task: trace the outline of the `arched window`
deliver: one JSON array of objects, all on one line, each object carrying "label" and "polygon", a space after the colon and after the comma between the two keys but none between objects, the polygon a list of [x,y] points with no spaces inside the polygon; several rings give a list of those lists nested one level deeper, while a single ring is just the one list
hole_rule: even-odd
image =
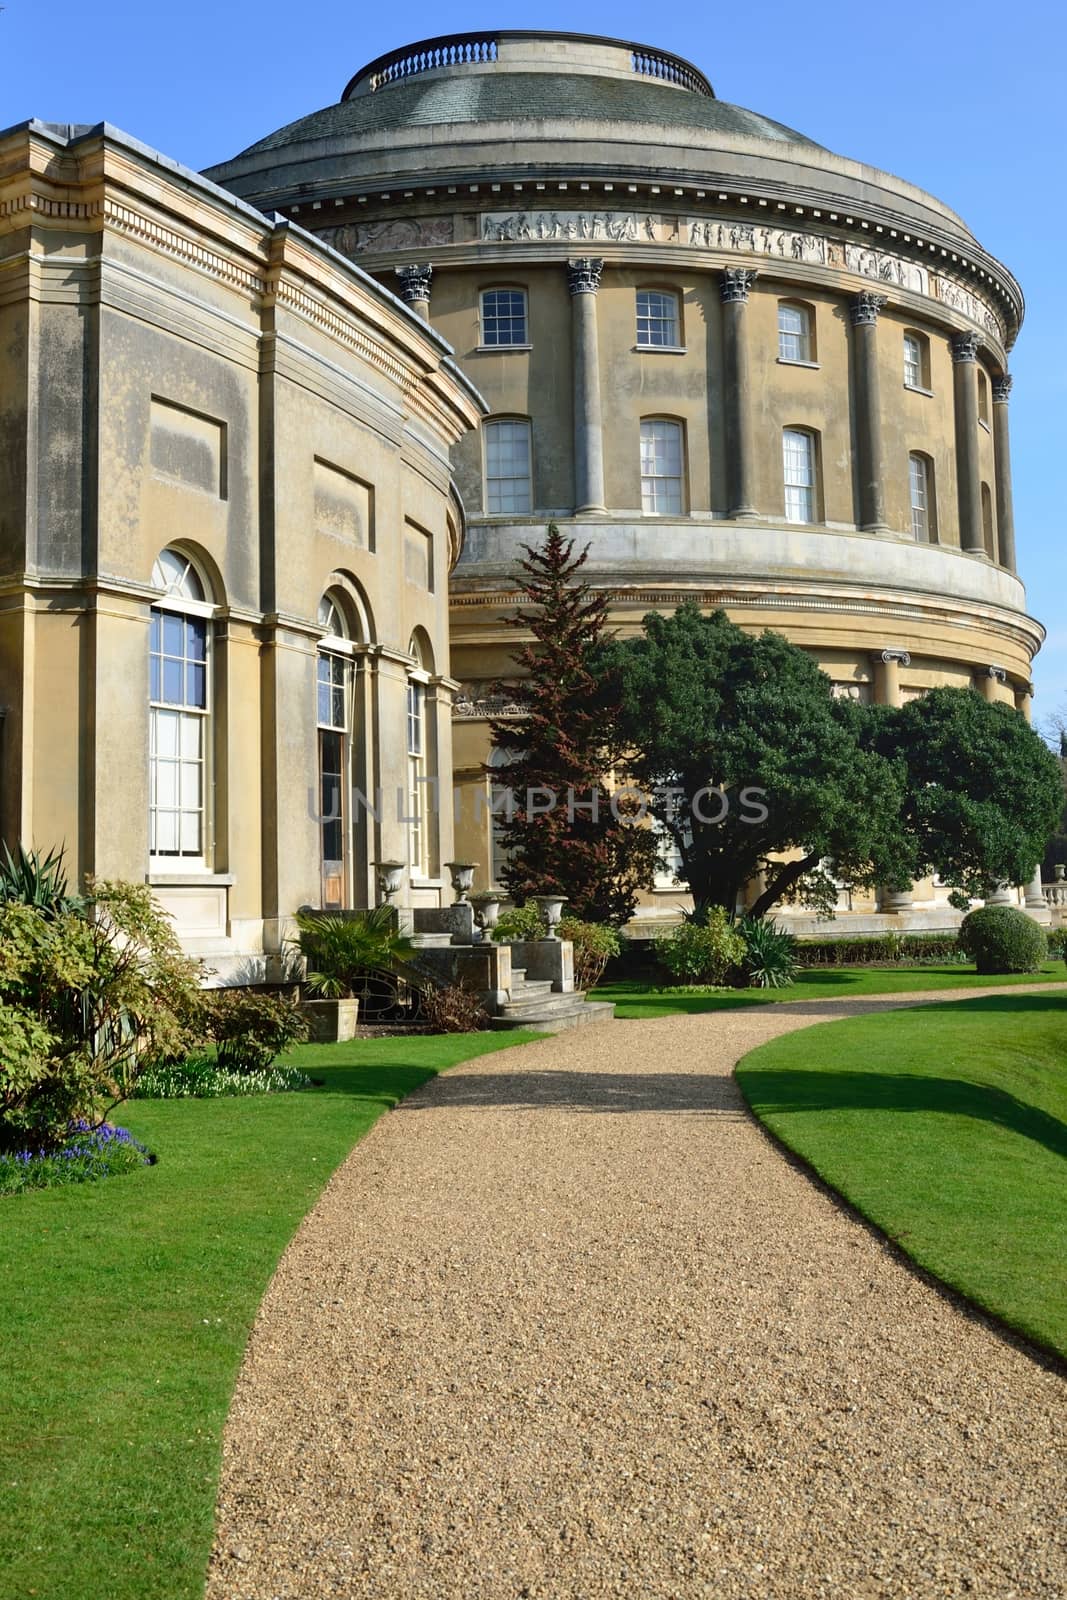
[{"label": "arched window", "polygon": [[681,343],[681,324],[678,296],[672,292],[660,290],[640,289],[636,295],[636,342],[639,347],[679,349]]},{"label": "arched window", "polygon": [[814,314],[811,307],[799,302],[778,301],[778,358],[780,362],[808,364],[815,362]]},{"label": "arched window", "polygon": [[326,594],[319,603],[317,620],[325,635],[319,642],[316,678],[319,781],[320,848],[322,904],[325,909],[343,909],[347,897],[348,783],[350,679],[350,645],[349,630],[339,598]]},{"label": "arched window", "polygon": [[426,709],[426,685],[429,677],[427,653],[417,633],[410,638],[409,653],[415,664],[408,674],[406,720],[408,772],[408,795],[409,865],[413,879],[430,877],[430,832],[427,801],[427,763],[428,735]]},{"label": "arched window", "polygon": [[528,418],[489,420],[484,424],[485,458],[486,509],[487,514],[528,514],[532,507],[531,428]]},{"label": "arched window", "polygon": [[814,523],[818,515],[818,484],[816,439],[814,434],[808,430],[790,428],[783,430],[783,470],[785,519],[794,523]]},{"label": "arched window", "polygon": [[662,515],[681,514],[684,509],[684,440],[682,423],[665,418],[643,418],[640,425],[640,459],[642,508],[645,513]]},{"label": "arched window", "polygon": [[992,496],[988,483],[982,482],[981,487],[981,509],[984,547],[987,554],[992,561],[997,562],[997,553],[993,511]]},{"label": "arched window", "polygon": [[929,339],[914,330],[906,330],[903,336],[903,379],[905,387],[922,391],[930,391]]},{"label": "arched window", "polygon": [[480,343],[483,348],[493,348],[525,346],[529,343],[527,296],[525,290],[515,287],[501,287],[484,290],[481,295],[481,330]]},{"label": "arched window", "polygon": [[937,542],[937,520],[933,462],[927,455],[916,452],[909,455],[909,491],[912,533],[918,541]]},{"label": "arched window", "polygon": [[161,594],[150,615],[149,802],[149,853],[152,860],[184,869],[208,868],[208,767],[211,741],[209,620],[212,612],[205,583],[190,557],[178,549],[163,550],[153,566],[152,583]]}]

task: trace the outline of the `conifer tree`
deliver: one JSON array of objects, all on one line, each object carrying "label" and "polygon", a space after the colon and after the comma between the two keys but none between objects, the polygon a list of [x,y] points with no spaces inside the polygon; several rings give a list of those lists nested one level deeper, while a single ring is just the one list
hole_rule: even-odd
[{"label": "conifer tree", "polygon": [[498,693],[522,700],[524,715],[490,722],[492,742],[507,758],[489,771],[497,788],[512,791],[507,811],[498,810],[500,833],[509,856],[501,877],[512,898],[520,904],[538,893],[557,893],[568,898],[567,914],[620,926],[631,915],[639,888],[650,886],[657,852],[654,833],[634,823],[633,808],[617,802],[613,813],[608,778],[617,756],[613,732],[617,702],[597,663],[605,638],[607,599],[579,577],[589,552],[574,553],[574,544],[551,523],[543,547],[526,546],[521,568],[526,602],[506,621],[533,636],[513,657],[522,679],[495,686]]}]

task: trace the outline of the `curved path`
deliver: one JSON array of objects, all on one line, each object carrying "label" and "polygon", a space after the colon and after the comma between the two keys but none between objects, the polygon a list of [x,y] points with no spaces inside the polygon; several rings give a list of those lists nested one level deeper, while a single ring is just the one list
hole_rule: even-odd
[{"label": "curved path", "polygon": [[820,1002],[595,1026],[475,1060],[430,1083],[381,1120],[337,1173],[286,1253],[259,1312],[227,1427],[209,1600],[521,1600],[690,1600],[980,1596],[1029,1600],[1067,1593],[1063,1529],[1063,1380],[925,1283],[778,1152],[745,1111],[730,1071],[749,1048],[815,1021],[918,1003],[909,996],[882,1001]]}]

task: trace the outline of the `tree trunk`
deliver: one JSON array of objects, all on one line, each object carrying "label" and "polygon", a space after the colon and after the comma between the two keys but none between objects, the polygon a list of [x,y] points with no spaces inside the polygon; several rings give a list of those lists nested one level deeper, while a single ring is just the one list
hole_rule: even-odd
[{"label": "tree trunk", "polygon": [[748,914],[754,920],[761,918],[777,900],[807,873],[817,866],[820,858],[817,854],[810,854],[795,861],[785,863],[772,881],[754,903]]}]

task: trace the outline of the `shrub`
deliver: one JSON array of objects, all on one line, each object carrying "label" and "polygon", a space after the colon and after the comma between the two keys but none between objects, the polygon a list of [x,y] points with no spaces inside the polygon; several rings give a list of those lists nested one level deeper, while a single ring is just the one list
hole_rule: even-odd
[{"label": "shrub", "polygon": [[963,957],[956,932],[932,933],[894,933],[880,935],[814,939],[798,939],[795,952],[798,967],[872,965],[918,965],[961,961]]},{"label": "shrub", "polygon": [[474,990],[461,982],[447,985],[429,984],[422,991],[422,1018],[434,1033],[471,1033],[485,1030],[489,1025],[489,1017],[479,996]]},{"label": "shrub", "polygon": [[65,868],[63,848],[50,850],[46,856],[35,850],[27,851],[20,842],[13,853],[5,843],[0,854],[0,903],[26,905],[36,910],[49,920],[65,911],[84,911],[85,902],[79,897],[70,895]]},{"label": "shrub", "polygon": [[0,1195],[75,1183],[94,1181],[154,1163],[155,1157],[125,1129],[105,1122],[95,1127],[83,1120],[69,1128],[66,1140],[53,1149],[24,1148],[0,1154]]},{"label": "shrub", "polygon": [[1048,943],[1043,929],[1021,909],[1007,905],[985,906],[971,912],[964,918],[960,928],[960,945],[974,961],[979,974],[998,974],[1036,971],[1048,955]]},{"label": "shrub", "polygon": [[0,1149],[47,1151],[62,1145],[72,1121],[101,1126],[108,1108],[128,1093],[144,1065],[182,1053],[190,1044],[190,1022],[199,1006],[199,965],[182,954],[171,923],[145,886],[95,881],[87,904],[44,909],[15,901],[0,902]]},{"label": "shrub", "polygon": [[578,990],[589,991],[599,983],[609,960],[619,955],[622,947],[621,938],[617,930],[607,924],[583,921],[574,917],[564,917],[559,926],[560,936],[574,945],[574,983]]},{"label": "shrub", "polygon": [[393,974],[413,957],[415,947],[411,938],[398,932],[394,908],[384,905],[353,916],[344,916],[328,913],[299,913],[296,918],[298,935],[295,941],[307,964],[307,988],[313,996],[330,999],[359,997],[369,976],[383,972]]},{"label": "shrub", "polygon": [[745,918],[737,925],[747,948],[743,965],[745,975],[752,986],[763,988],[780,988],[793,982],[797,973],[796,941],[793,935],[777,926],[771,919],[753,919]]},{"label": "shrub", "polygon": [[745,959],[746,947],[743,937],[728,921],[725,911],[720,907],[711,907],[704,922],[686,921],[655,941],[656,956],[677,983],[721,985],[730,969],[740,966]]},{"label": "shrub", "polygon": [[1046,934],[1049,955],[1061,960],[1067,960],[1067,926],[1049,930]]},{"label": "shrub", "polygon": [[307,1038],[307,1023],[296,1004],[284,996],[247,989],[230,988],[206,992],[203,998],[204,1035],[215,1044],[218,1063],[223,1070],[235,1072],[261,1072],[268,1068],[283,1049]]},{"label": "shrub", "polygon": [[139,1077],[131,1097],[145,1099],[210,1098],[299,1091],[311,1088],[311,1079],[298,1068],[280,1065],[258,1070],[231,1070],[222,1066],[216,1058],[209,1056],[192,1056],[183,1061],[149,1067]]},{"label": "shrub", "polygon": [[493,937],[496,942],[509,942],[541,939],[546,936],[547,928],[541,916],[540,910],[535,902],[529,901],[520,907],[510,907],[501,914],[493,931]]}]

